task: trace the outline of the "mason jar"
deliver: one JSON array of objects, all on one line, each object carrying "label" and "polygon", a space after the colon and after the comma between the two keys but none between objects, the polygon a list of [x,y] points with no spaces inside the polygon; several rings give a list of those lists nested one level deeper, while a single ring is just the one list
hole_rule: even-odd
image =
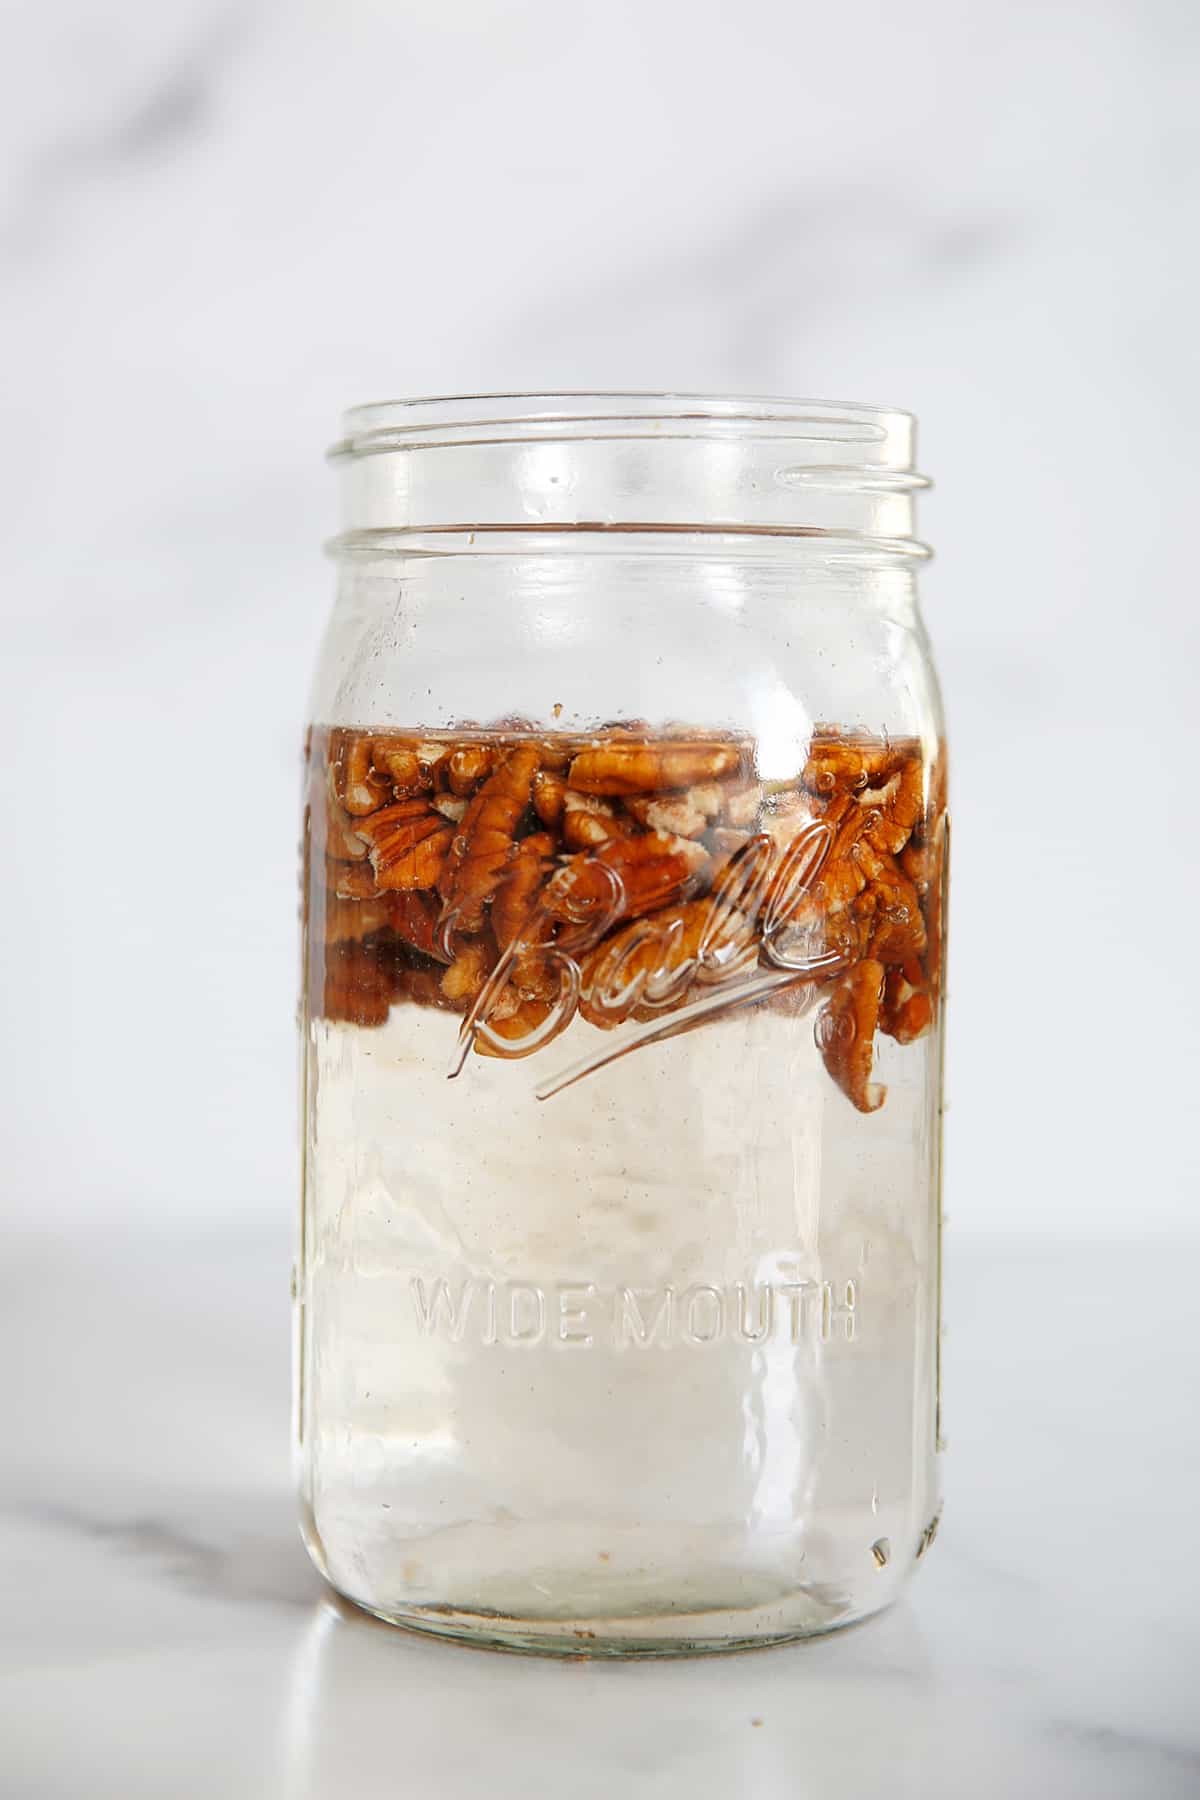
[{"label": "mason jar", "polygon": [[708,397],[556,394],[387,403],[350,411],[333,457],[343,487],[338,592],[310,703],[304,816],[303,1215],[296,1281],[296,1437],[305,1541],[319,1570],[347,1598],[386,1620],[512,1648],[587,1654],[711,1651],[824,1632],[874,1613],[896,1595],[937,1529],[941,1069],[946,815],[943,717],[918,602],[913,418],[868,406]]}]

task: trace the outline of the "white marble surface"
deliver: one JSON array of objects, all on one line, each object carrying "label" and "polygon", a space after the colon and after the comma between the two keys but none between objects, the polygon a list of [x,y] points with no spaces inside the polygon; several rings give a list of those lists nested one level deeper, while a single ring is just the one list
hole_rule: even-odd
[{"label": "white marble surface", "polygon": [[242,1239],[26,1245],[6,1265],[0,1360],[15,1372],[0,1490],[0,1788],[7,1800],[156,1799],[367,1800],[398,1795],[678,1799],[733,1795],[778,1800],[807,1796],[1175,1800],[1200,1793],[1200,1723],[1193,1700],[1200,1661],[1200,1565],[1195,1554],[1195,1498],[1200,1469],[1192,1316],[1179,1301],[1193,1259],[1140,1248],[1067,1252],[952,1245],[949,1260],[947,1508],[942,1533],[907,1598],[877,1622],[807,1645],[671,1666],[555,1664],[422,1641],[342,1608],[324,1593],[296,1537],[286,1464],[287,1246]]}]

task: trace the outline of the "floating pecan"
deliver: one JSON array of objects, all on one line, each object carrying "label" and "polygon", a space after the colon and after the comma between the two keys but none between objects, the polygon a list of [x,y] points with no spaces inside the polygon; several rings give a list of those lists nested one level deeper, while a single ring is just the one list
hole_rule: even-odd
[{"label": "floating pecan", "polygon": [[454,829],[424,798],[416,798],[395,803],[364,820],[361,831],[370,846],[369,855],[379,889],[429,889],[435,885],[446,861]]},{"label": "floating pecan", "polygon": [[332,892],[340,899],[360,901],[376,897],[379,892],[374,870],[369,861],[353,863],[341,863],[327,860],[326,865],[327,882]]},{"label": "floating pecan", "polygon": [[856,796],[859,805],[876,815],[865,832],[868,842],[879,851],[895,855],[904,849],[922,812],[924,803],[924,772],[920,762],[916,757],[905,760],[880,786],[868,786]]},{"label": "floating pecan", "polygon": [[[923,1035],[932,1024],[934,1008],[933,999],[920,976],[920,971],[913,971],[910,964],[907,970],[901,967],[888,968],[879,1020],[880,1029],[902,1044],[909,1044]],[[909,978],[910,973],[919,974],[916,986]]]},{"label": "floating pecan", "polygon": [[568,777],[571,788],[603,796],[624,796],[687,788],[731,774],[739,767],[740,753],[735,745],[678,742],[644,743],[615,741],[581,750],[573,759]]},{"label": "floating pecan", "polygon": [[884,965],[869,957],[845,971],[833,988],[817,1020],[815,1035],[828,1073],[859,1112],[873,1112],[883,1105],[887,1088],[870,1080],[874,1056],[874,1036],[879,1016],[884,980]]},{"label": "floating pecan", "polygon": [[416,794],[431,787],[432,779],[427,766],[423,765],[415,747],[411,743],[376,737],[372,742],[371,755],[373,767],[391,783],[394,797],[398,799]]},{"label": "floating pecan", "polygon": [[643,827],[688,838],[697,838],[703,835],[712,819],[721,812],[723,795],[720,784],[708,782],[665,797],[653,795],[629,796],[624,802],[627,813]]},{"label": "floating pecan", "polygon": [[594,851],[581,853],[565,864],[548,888],[547,905],[553,916],[575,923],[593,916],[607,916],[609,923],[651,912],[687,896],[696,886],[709,861],[705,848],[696,842],[656,832],[638,836],[611,839]]},{"label": "floating pecan", "polygon": [[539,819],[543,825],[553,827],[558,825],[562,817],[567,787],[565,775],[542,767],[534,777],[532,792],[533,804]]},{"label": "floating pecan", "polygon": [[325,903],[325,940],[329,944],[360,940],[393,925],[393,897],[389,895],[358,900],[340,898],[330,894]]},{"label": "floating pecan", "polygon": [[332,945],[326,953],[323,981],[321,1012],[326,1019],[366,1026],[377,1026],[385,1023],[396,986],[394,971],[388,962],[371,949],[357,942],[345,942]]},{"label": "floating pecan", "polygon": [[827,797],[837,794],[854,793],[891,776],[911,752],[906,744],[835,737],[814,736],[806,763],[801,773],[801,785],[812,794]]},{"label": "floating pecan", "polygon": [[461,942],[452,962],[441,978],[441,992],[448,1001],[465,1009],[481,991],[496,960],[492,947],[482,938]]},{"label": "floating pecan", "polygon": [[763,788],[760,782],[725,784],[720,790],[721,795],[720,818],[722,825],[734,827],[751,827],[756,824],[763,799]]},{"label": "floating pecan", "polygon": [[476,931],[482,922],[483,909],[501,879],[510,854],[519,820],[530,801],[533,777],[538,765],[538,750],[532,746],[521,746],[508,752],[469,803],[438,881],[446,918],[453,916],[459,930]]},{"label": "floating pecan", "polygon": [[693,983],[731,978],[756,964],[758,951],[753,933],[735,909],[720,907],[711,897],[661,909],[651,916],[634,920],[590,951],[582,961],[580,1014],[592,1024],[608,1029],[631,1016],[640,1019],[681,1003]]},{"label": "floating pecan", "polygon": [[439,909],[431,894],[425,891],[410,890],[390,893],[388,897],[391,907],[391,928],[402,941],[426,956],[440,959],[434,936],[438,918]]},{"label": "floating pecan", "polygon": [[336,802],[331,802],[327,810],[325,851],[328,856],[337,861],[360,861],[367,856],[368,849],[367,840],[358,832],[355,822]]},{"label": "floating pecan", "polygon": [[555,849],[555,839],[547,833],[537,833],[520,841],[494,897],[491,913],[492,924],[498,945],[504,949],[520,934],[528,919],[535,899],[547,876]]},{"label": "floating pecan", "polygon": [[473,793],[483,779],[491,772],[496,760],[496,752],[492,749],[478,745],[469,745],[455,750],[448,756],[447,775],[449,785],[454,794],[465,797]]},{"label": "floating pecan", "polygon": [[520,1054],[519,1046],[523,1040],[530,1039],[530,1050],[536,1049],[538,1045],[536,1034],[553,1010],[553,1001],[549,998],[521,998],[513,1011],[506,1014],[494,1013],[488,1017],[487,1029],[514,1047],[502,1052],[489,1044],[483,1032],[475,1037],[475,1051],[484,1056],[492,1056]]},{"label": "floating pecan", "polygon": [[371,761],[371,739],[342,732],[335,735],[331,747],[330,773],[332,797],[350,814],[359,817],[369,814],[384,804],[390,793],[390,782],[373,768]]},{"label": "floating pecan", "polygon": [[599,846],[612,838],[630,834],[632,827],[629,821],[617,815],[612,804],[598,797],[569,790],[564,795],[564,808],[561,822],[564,846],[572,850],[583,850]]}]

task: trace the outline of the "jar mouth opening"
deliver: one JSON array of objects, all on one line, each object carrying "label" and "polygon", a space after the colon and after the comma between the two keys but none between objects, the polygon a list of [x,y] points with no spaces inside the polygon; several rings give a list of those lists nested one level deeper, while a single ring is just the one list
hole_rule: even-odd
[{"label": "jar mouth opening", "polygon": [[728,438],[805,444],[830,450],[844,445],[846,463],[901,470],[911,469],[916,423],[912,413],[884,406],[792,398],[639,391],[564,391],[541,393],[526,392],[439,396],[365,403],[344,412],[342,436],[329,452],[332,459],[446,445],[605,440]]},{"label": "jar mouth opening", "polygon": [[915,543],[915,499],[928,482],[915,469],[916,420],[909,412],[876,406],[799,399],[640,392],[460,395],[382,402],[352,408],[344,417],[344,436],[330,453],[340,472],[346,533],[483,530],[607,532],[612,530],[750,532],[829,536],[888,546]]}]

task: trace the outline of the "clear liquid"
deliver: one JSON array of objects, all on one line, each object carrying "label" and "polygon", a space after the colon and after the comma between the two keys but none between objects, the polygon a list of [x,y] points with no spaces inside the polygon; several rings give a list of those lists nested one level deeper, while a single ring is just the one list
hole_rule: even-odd
[{"label": "clear liquid", "polygon": [[312,1019],[307,1042],[305,1215],[297,1294],[300,1456],[306,1535],[316,1562],[344,1594],[386,1617],[521,1647],[602,1651],[724,1647],[829,1629],[886,1605],[921,1552],[936,1511],[938,1032],[904,1048],[880,1036],[876,1072],[890,1091],[881,1111],[860,1114],[832,1084],[814,1040],[814,1015],[762,1006],[723,1016],[669,1042],[641,1048],[543,1102],[533,1088],[595,1047],[595,1029],[579,1021],[527,1062],[474,1057],[448,1081],[459,1019],[430,1008],[399,1004],[379,1029]]}]

